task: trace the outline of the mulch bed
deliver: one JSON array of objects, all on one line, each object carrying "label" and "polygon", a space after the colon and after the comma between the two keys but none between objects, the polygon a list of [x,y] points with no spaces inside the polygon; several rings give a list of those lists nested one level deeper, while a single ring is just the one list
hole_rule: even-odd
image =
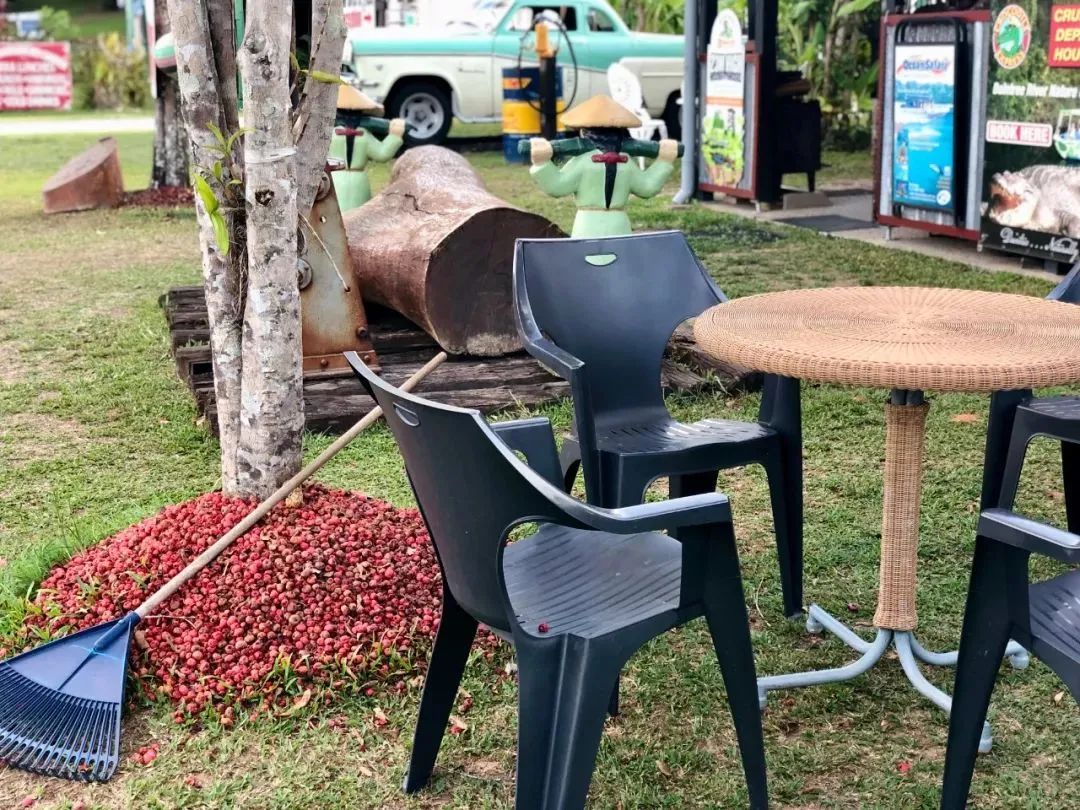
[{"label": "mulch bed", "polygon": [[[424,523],[416,509],[401,509],[365,495],[315,485],[305,488],[303,505],[293,508],[282,504],[137,627],[132,669],[144,694],[173,700],[177,723],[210,708],[230,724],[233,705],[242,704],[275,713],[290,711],[326,690],[350,690],[371,696],[384,689],[400,690],[426,654],[438,626],[442,591],[441,578]],[[42,581],[26,625],[53,638],[117,618],[135,607],[253,509],[255,502],[227,498],[216,491],[168,508],[71,558]],[[28,628],[26,646],[40,643]]]},{"label": "mulch bed", "polygon": [[194,198],[192,189],[187,187],[164,187],[160,188],[149,188],[125,193],[121,205],[125,207],[185,207],[194,205]]}]

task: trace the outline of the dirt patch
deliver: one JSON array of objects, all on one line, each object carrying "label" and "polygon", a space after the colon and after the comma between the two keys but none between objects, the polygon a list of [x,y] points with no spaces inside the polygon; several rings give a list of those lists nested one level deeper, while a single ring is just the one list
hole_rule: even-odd
[{"label": "dirt patch", "polygon": [[69,453],[74,449],[81,447],[88,439],[84,426],[78,422],[58,418],[49,414],[19,413],[6,416],[0,429],[0,447],[7,444],[7,461],[14,463],[29,463],[35,461],[50,460]]}]

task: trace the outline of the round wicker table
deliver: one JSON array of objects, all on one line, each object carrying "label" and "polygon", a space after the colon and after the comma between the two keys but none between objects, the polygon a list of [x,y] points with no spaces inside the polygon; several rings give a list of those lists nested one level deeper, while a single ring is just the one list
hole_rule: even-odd
[{"label": "round wicker table", "polygon": [[[879,629],[873,642],[867,642],[817,605],[810,605],[806,626],[812,633],[827,629],[863,655],[857,662],[836,669],[760,678],[758,688],[763,707],[767,691],[845,680],[867,672],[894,644],[906,675],[918,691],[947,711],[952,700],[925,679],[916,661],[939,665],[955,665],[956,653],[929,653],[915,640],[918,533],[926,415],[929,407],[922,395],[923,390],[982,392],[1006,391],[1080,382],[1080,306],[1009,294],[933,288],[863,287],[794,290],[751,296],[720,304],[704,312],[694,324],[695,341],[707,352],[721,360],[771,374],[818,382],[893,389],[885,408],[886,436],[879,598],[873,624]],[[1014,666],[1025,667],[1028,657],[1021,646],[1011,642],[1007,652]],[[990,750],[990,727],[986,727],[981,750]]]}]

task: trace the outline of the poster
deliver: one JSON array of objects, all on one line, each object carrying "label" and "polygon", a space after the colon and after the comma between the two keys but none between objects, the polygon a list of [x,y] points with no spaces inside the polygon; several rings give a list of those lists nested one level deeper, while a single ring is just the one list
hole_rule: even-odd
[{"label": "poster", "polygon": [[955,44],[898,44],[895,49],[894,94],[893,202],[900,204],[940,211],[953,212],[955,204],[955,104],[956,48]]},{"label": "poster", "polygon": [[1080,258],[1080,48],[1080,6],[1074,2],[994,1],[983,180],[983,212],[980,242],[985,246],[1047,260],[1071,264]]},{"label": "poster", "polygon": [[745,52],[740,23],[735,13],[729,9],[719,12],[714,24],[707,54],[707,71],[702,129],[702,151],[709,184],[734,188],[743,177],[745,129],[744,108]]},{"label": "poster", "polygon": [[0,110],[70,109],[73,90],[69,42],[32,42],[16,41],[0,41]]}]

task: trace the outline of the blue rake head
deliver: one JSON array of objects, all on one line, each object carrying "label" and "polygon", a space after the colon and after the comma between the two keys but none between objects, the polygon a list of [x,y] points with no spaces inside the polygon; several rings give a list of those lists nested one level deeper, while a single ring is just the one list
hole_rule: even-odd
[{"label": "blue rake head", "polygon": [[131,632],[140,617],[132,612],[121,619],[81,631],[0,663],[0,760],[10,766],[50,776],[86,781],[105,781],[115,773],[119,758],[120,723]]}]

